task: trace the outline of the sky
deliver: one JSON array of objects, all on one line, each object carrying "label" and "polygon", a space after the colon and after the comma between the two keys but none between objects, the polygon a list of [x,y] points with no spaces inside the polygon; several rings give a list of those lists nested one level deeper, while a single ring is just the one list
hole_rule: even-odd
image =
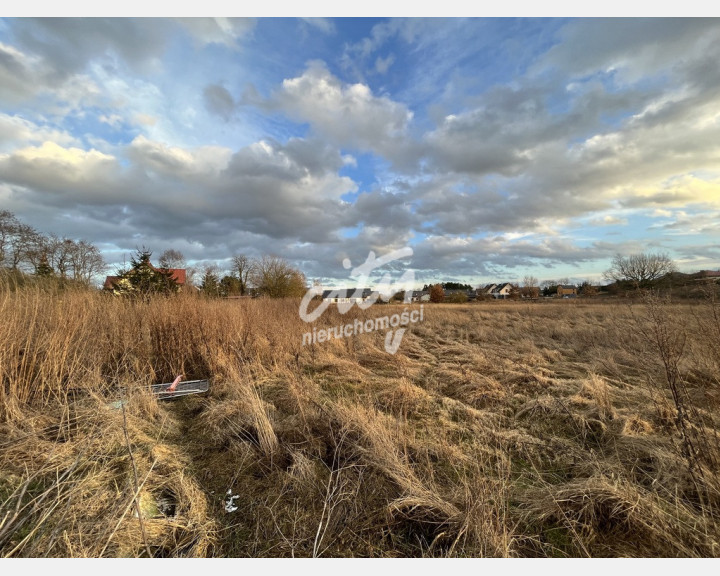
[{"label": "sky", "polygon": [[216,265],[225,270],[234,254],[281,256],[324,285],[348,284],[344,258],[359,266],[373,250],[378,256],[408,246],[414,253],[402,263],[414,271],[416,283],[521,281],[525,277],[599,281],[616,253],[662,252],[671,255],[681,272],[720,267],[720,18],[319,18],[9,18],[0,19],[0,206],[42,232],[88,240],[101,248],[111,273],[138,248],[180,250],[192,266]]}]

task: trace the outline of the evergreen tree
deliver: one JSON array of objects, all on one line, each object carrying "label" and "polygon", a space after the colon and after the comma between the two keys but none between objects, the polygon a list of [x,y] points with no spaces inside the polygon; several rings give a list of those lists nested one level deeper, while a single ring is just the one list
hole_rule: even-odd
[{"label": "evergreen tree", "polygon": [[204,294],[209,297],[219,297],[221,293],[221,283],[219,277],[212,268],[206,269],[201,282],[201,289]]},{"label": "evergreen tree", "polygon": [[114,290],[116,294],[130,295],[171,294],[179,291],[179,287],[170,270],[156,268],[151,264],[150,259],[152,252],[144,248],[137,250],[136,254],[131,258],[131,268],[120,273],[118,281]]},{"label": "evergreen tree", "polygon": [[449,290],[464,290],[471,291],[472,289],[472,285],[455,282],[443,282],[441,285],[444,289]]},{"label": "evergreen tree", "polygon": [[49,277],[54,276],[54,272],[48,261],[47,256],[43,255],[40,259],[35,271],[35,275],[39,277]]},{"label": "evergreen tree", "polygon": [[237,296],[243,294],[244,290],[241,280],[234,275],[225,275],[220,282],[220,296]]}]

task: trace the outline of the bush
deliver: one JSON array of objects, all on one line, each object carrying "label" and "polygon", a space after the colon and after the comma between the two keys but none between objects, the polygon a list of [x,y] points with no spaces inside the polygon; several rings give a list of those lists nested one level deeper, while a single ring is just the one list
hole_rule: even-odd
[{"label": "bush", "polygon": [[430,287],[430,302],[440,303],[444,301],[445,297],[443,288],[441,284],[436,284]]}]

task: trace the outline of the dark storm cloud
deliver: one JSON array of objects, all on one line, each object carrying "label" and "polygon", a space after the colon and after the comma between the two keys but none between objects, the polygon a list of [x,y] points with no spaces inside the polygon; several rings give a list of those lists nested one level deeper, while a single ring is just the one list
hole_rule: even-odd
[{"label": "dark storm cloud", "polygon": [[[172,25],[169,21],[155,18],[139,19],[113,18],[31,18],[17,20],[15,32],[18,42],[21,47],[42,58],[53,72],[54,79],[59,80],[83,70],[88,62],[96,57],[114,56],[131,66],[141,69],[152,59],[160,56],[166,47],[167,36]],[[112,65],[112,60],[108,59],[105,65]]]},{"label": "dark storm cloud", "polygon": [[228,90],[222,86],[218,85],[207,85],[203,92],[204,103],[209,112],[218,116],[227,122],[231,118],[235,110],[236,105],[232,96]]}]

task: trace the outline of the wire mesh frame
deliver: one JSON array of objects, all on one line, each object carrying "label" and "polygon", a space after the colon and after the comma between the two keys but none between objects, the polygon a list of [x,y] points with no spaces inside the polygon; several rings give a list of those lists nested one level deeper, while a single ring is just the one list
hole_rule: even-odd
[{"label": "wire mesh frame", "polygon": [[209,380],[193,380],[189,381],[182,381],[178,383],[174,391],[168,391],[168,389],[173,383],[164,383],[151,385],[151,392],[160,399],[169,399],[176,398],[193,394],[203,393],[209,391]]}]

